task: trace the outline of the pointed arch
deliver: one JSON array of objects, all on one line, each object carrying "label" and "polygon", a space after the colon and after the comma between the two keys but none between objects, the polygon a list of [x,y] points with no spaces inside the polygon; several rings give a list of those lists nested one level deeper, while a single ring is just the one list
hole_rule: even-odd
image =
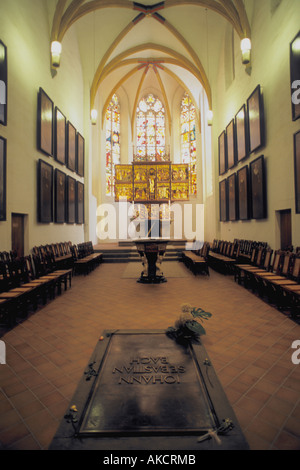
[{"label": "pointed arch", "polygon": [[203,87],[207,95],[208,101],[211,107],[211,91],[209,83],[204,70],[203,73],[191,62],[185,57],[170,48],[152,43],[147,43],[131,48],[128,50],[123,52],[116,57],[101,70],[97,69],[93,81],[91,89],[91,104],[93,105],[97,89],[98,89],[103,79],[110,73],[122,66],[132,63],[137,63],[144,59],[132,59],[122,60],[125,58],[133,54],[149,49],[157,50],[172,56],[169,58],[164,58],[154,59],[163,63],[177,65],[187,70],[197,78]]}]

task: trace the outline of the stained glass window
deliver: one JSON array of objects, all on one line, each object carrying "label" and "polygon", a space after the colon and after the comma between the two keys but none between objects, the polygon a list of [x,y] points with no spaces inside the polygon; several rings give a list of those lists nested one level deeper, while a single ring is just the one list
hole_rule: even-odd
[{"label": "stained glass window", "polygon": [[181,104],[181,113],[180,117],[181,131],[181,162],[185,163],[190,165],[190,194],[197,195],[197,177],[196,154],[196,112],[195,107],[192,102],[187,92],[183,97]]},{"label": "stained glass window", "polygon": [[137,126],[137,137],[136,154],[133,159],[136,161],[165,161],[169,159],[165,152],[165,111],[162,102],[151,94],[150,94],[142,99],[141,100],[137,108],[136,120]]},{"label": "stained glass window", "polygon": [[115,180],[114,169],[115,164],[120,164],[120,107],[118,97],[114,94],[108,107],[106,113],[106,181],[106,196],[114,196],[114,184]]}]

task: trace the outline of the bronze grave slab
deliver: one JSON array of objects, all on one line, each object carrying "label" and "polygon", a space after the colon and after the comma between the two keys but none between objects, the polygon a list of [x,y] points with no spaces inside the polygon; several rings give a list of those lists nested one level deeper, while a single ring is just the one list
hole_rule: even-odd
[{"label": "bronze grave slab", "polygon": [[[70,406],[76,405],[76,413],[68,410],[51,444],[50,449],[106,449],[110,448],[123,449],[159,449],[163,448],[192,449],[247,449],[248,445],[242,433],[233,411],[218,380],[212,365],[202,344],[179,345],[161,330],[118,330],[114,332],[103,332],[103,339],[98,342],[91,360],[84,373]],[[199,438],[213,432],[218,433],[226,421],[232,423],[231,429],[218,439],[210,438],[198,442]]]}]

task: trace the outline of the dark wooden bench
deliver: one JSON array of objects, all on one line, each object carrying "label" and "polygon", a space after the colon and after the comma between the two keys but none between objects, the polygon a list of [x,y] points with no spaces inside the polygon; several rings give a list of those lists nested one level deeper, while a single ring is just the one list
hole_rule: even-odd
[{"label": "dark wooden bench", "polygon": [[72,252],[74,263],[74,268],[75,274],[82,274],[86,275],[90,273],[95,267],[102,263],[103,257],[103,253],[94,252],[92,242],[86,242],[76,245],[72,245]]},{"label": "dark wooden bench", "polygon": [[219,252],[210,251],[208,259],[209,264],[212,268],[225,274],[234,274],[234,267],[237,261],[239,254],[239,245],[235,243],[227,242],[222,242],[218,248]]},{"label": "dark wooden bench", "polygon": [[182,258],[184,263],[195,275],[203,272],[209,276],[208,258],[210,247],[209,243],[205,242],[200,250],[194,251],[182,251]]}]

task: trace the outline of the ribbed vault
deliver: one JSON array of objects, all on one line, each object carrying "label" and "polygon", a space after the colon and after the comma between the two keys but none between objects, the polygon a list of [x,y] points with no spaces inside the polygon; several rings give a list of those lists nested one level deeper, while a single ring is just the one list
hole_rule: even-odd
[{"label": "ribbed vault", "polygon": [[[114,38],[105,44],[105,50],[99,59],[90,81],[91,85],[90,94],[91,108],[93,108],[96,95],[100,86],[107,77],[112,77],[110,88],[106,89],[102,114],[114,93],[138,73],[138,86],[133,101],[131,122],[133,126],[136,105],[142,92],[144,81],[151,67],[155,73],[156,85],[164,99],[169,122],[171,123],[170,107],[164,77],[168,76],[169,80],[173,80],[193,97],[193,94],[186,82],[185,76],[187,72],[193,76],[205,90],[210,108],[212,108],[212,99],[211,88],[207,71],[203,65],[205,58],[203,53],[201,58],[195,44],[191,44],[181,27],[180,22],[175,24],[167,18],[168,12],[178,11],[180,16],[184,7],[192,7],[205,15],[209,11],[222,18],[232,26],[240,38],[251,37],[251,32],[243,0],[166,0],[162,2],[154,3],[149,0],[139,3],[128,0],[58,0],[53,19],[51,37],[51,41],[56,40],[63,43],[63,38],[71,27],[88,15],[96,12],[101,21],[101,14],[98,10],[109,9],[112,13],[112,21],[117,21],[118,17],[124,9],[132,11],[132,17],[126,25],[120,21],[121,26]],[[136,46],[128,47],[127,39],[140,30],[146,19],[152,21],[155,41],[145,43],[137,38]],[[172,37],[172,49],[164,44],[164,37]],[[137,57],[138,52],[143,52],[143,57]],[[119,77],[115,72],[120,71]]]}]

